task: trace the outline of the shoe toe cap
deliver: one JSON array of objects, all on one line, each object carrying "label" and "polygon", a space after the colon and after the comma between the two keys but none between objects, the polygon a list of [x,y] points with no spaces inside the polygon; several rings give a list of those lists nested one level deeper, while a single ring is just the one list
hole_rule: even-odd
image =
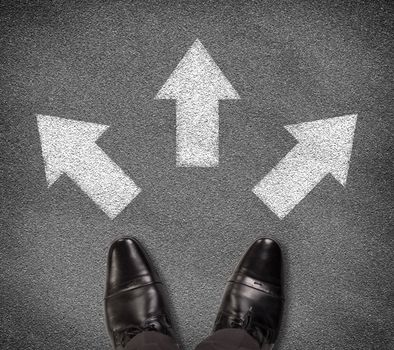
[{"label": "shoe toe cap", "polygon": [[278,243],[271,239],[265,238],[261,238],[254,242],[242,259],[235,272],[239,274],[243,274],[254,279],[275,285],[280,287],[282,278],[282,256],[281,249]]},{"label": "shoe toe cap", "polygon": [[107,276],[106,295],[112,294],[117,292],[133,283],[133,281],[138,280],[145,277],[149,279],[153,279],[156,277],[152,269],[148,258],[146,254],[143,250],[138,241],[133,238],[128,237],[126,238],[122,238],[113,242],[109,250],[107,268]]}]

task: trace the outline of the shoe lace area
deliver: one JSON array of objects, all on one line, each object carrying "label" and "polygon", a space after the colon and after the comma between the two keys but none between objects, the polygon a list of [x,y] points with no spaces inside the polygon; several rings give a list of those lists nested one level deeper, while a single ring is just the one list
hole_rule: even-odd
[{"label": "shoe lace area", "polygon": [[260,345],[264,343],[270,343],[273,341],[275,334],[273,330],[269,328],[258,325],[254,322],[254,314],[253,309],[251,306],[242,318],[235,318],[231,320],[230,324],[232,328],[237,328],[246,330],[250,335],[258,341]]},{"label": "shoe lace area", "polygon": [[[142,326],[133,325],[120,331],[113,332],[114,340],[116,346],[120,346],[125,347],[128,342],[133,338],[140,333],[148,331],[162,331],[169,326],[163,316],[159,316],[146,320]],[[166,327],[163,327],[163,324],[166,324]]]}]

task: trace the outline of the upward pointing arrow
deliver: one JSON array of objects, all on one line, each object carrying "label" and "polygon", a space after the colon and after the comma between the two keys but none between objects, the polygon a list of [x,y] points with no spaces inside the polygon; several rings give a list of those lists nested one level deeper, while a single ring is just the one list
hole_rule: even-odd
[{"label": "upward pointing arrow", "polygon": [[45,163],[46,176],[49,188],[64,172],[113,220],[141,191],[135,184],[101,149],[95,142],[109,126],[42,115],[37,115],[38,126],[42,147],[42,152]]},{"label": "upward pointing arrow", "polygon": [[357,115],[347,115],[345,116],[291,125],[285,127],[299,142],[279,163],[275,168],[271,171],[254,187],[253,192],[282,220],[329,172],[345,187],[349,166]]},{"label": "upward pointing arrow", "polygon": [[234,89],[198,39],[197,39],[185,55],[157,95],[155,99],[173,99],[177,100],[176,106],[177,166],[186,167],[213,167],[219,164],[219,147],[218,143],[219,127],[219,100],[226,99],[239,99],[239,95]]}]

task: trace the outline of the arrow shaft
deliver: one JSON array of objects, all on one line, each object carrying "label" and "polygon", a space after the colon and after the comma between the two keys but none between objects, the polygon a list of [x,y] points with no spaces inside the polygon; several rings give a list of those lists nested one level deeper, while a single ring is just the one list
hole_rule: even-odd
[{"label": "arrow shaft", "polygon": [[279,163],[276,167],[272,170],[254,187],[253,191],[278,217],[283,218],[320,182],[328,172],[325,164],[319,161],[311,155],[311,151],[301,145],[296,145]]},{"label": "arrow shaft", "polygon": [[176,160],[177,166],[184,167],[214,167],[218,165],[219,161],[219,120],[218,109],[219,105],[217,100],[209,101],[197,98],[192,98],[189,100],[178,100],[176,107],[176,146],[177,144]]},{"label": "arrow shaft", "polygon": [[68,164],[65,164],[64,172],[79,185],[84,192],[112,219],[116,217],[138,194],[140,190],[132,180],[124,173],[122,169],[118,166],[95,144],[91,144],[88,148],[81,149]]}]

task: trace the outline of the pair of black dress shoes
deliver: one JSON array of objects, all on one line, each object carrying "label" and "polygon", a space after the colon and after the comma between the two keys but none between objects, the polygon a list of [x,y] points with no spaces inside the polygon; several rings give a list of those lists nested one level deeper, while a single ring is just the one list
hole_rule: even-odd
[{"label": "pair of black dress shoes", "polygon": [[[106,321],[108,330],[114,349],[120,350],[139,333],[146,331],[155,331],[173,337],[173,329],[169,319],[167,305],[160,280],[139,243],[134,238],[122,238],[111,245],[109,253],[105,302]],[[227,284],[214,326],[213,332],[228,328],[243,329],[256,340],[260,348],[265,344],[273,344],[277,338],[284,300],[282,294],[282,259],[280,247],[276,242],[270,239],[258,239],[249,249],[241,260]]]}]

